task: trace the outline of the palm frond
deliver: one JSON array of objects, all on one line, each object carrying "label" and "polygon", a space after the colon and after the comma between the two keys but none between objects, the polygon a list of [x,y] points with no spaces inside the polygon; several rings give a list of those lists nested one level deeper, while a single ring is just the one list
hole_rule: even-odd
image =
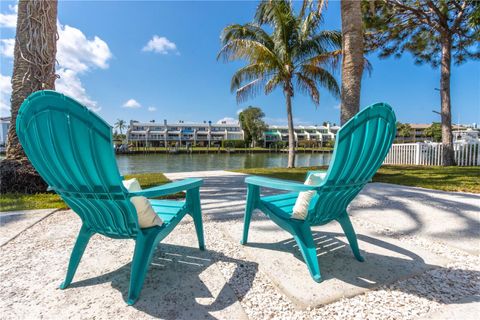
[{"label": "palm frond", "polygon": [[241,103],[247,100],[256,96],[261,90],[266,81],[263,77],[254,80],[244,85],[236,90],[236,97],[237,103]]},{"label": "palm frond", "polygon": [[265,64],[259,63],[251,64],[243,67],[236,71],[232,77],[231,84],[231,92],[233,92],[242,86],[243,82],[250,81],[263,77],[267,77],[268,73],[272,71],[272,68]]},{"label": "palm frond", "polygon": [[267,95],[269,94],[282,83],[282,77],[278,74],[277,74],[273,76],[267,82],[265,86],[264,91],[265,95]]},{"label": "palm frond", "polygon": [[321,86],[327,89],[330,93],[336,97],[340,97],[340,91],[339,86],[336,79],[331,73],[324,69],[316,65],[310,64],[306,64],[301,66],[298,74],[300,74],[313,80]]},{"label": "palm frond", "polygon": [[232,40],[223,46],[217,56],[217,60],[222,59],[227,62],[236,60],[241,59],[245,59],[252,63],[266,63],[268,62],[272,64],[278,63],[278,59],[274,52],[273,52],[267,47],[263,44],[255,40],[241,39],[236,40]]},{"label": "palm frond", "polygon": [[248,40],[253,40],[261,43],[270,49],[273,49],[274,44],[272,39],[268,33],[259,26],[252,23],[248,23],[243,25],[239,24],[233,24],[228,26],[223,29],[221,36],[221,41],[223,45],[224,45],[233,40],[237,40],[241,39]]},{"label": "palm frond", "polygon": [[296,66],[306,65],[310,65],[309,64],[318,66],[328,70],[333,73],[337,70],[340,64],[342,56],[342,50],[340,49],[316,55],[303,61],[299,61]]},{"label": "palm frond", "polygon": [[299,89],[310,97],[316,106],[318,106],[320,101],[320,94],[317,88],[315,81],[307,76],[304,75],[300,73],[296,73],[297,86]]}]

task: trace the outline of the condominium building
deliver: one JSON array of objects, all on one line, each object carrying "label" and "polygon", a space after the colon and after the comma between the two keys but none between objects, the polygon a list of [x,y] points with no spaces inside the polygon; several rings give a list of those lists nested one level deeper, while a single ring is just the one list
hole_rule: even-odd
[{"label": "condominium building", "polygon": [[129,143],[133,143],[138,146],[177,146],[188,145],[207,146],[220,145],[222,140],[244,140],[244,133],[238,124],[232,124],[226,123],[214,124],[210,121],[201,123],[186,123],[182,121],[172,124],[167,123],[165,119],[163,124],[152,122],[142,123],[135,121],[131,121],[127,133],[127,138]]},{"label": "condominium building", "polygon": [[[432,125],[430,124],[409,124],[411,129],[409,135],[404,137],[400,135],[400,131],[397,131],[396,136],[396,141],[398,142],[407,143],[416,142],[431,141],[432,139],[431,137],[427,137],[424,131]],[[454,138],[456,138],[455,132],[463,132],[469,126],[465,125],[452,125],[452,129],[454,134]],[[474,128],[473,131],[477,131]]]},{"label": "condominium building", "polygon": [[[337,132],[341,128],[337,126],[331,126],[328,122],[326,126],[298,126],[294,127],[294,137],[297,144],[301,141],[314,141],[322,143],[328,141],[334,140]],[[267,131],[264,132],[263,137],[265,147],[268,147],[270,144],[282,141],[284,142],[288,142],[288,126],[269,126]]]},{"label": "condominium building", "polygon": [[0,117],[0,147],[4,147],[6,145],[7,141],[7,137],[11,119],[10,117]]},{"label": "condominium building", "polygon": [[[139,146],[181,146],[186,145],[209,146],[221,145],[221,140],[244,140],[244,133],[239,124],[206,122],[200,123],[186,123],[182,121],[171,124],[164,120],[163,124],[152,122],[142,123],[135,121],[131,121],[127,131],[127,138],[130,143]],[[295,141],[297,142],[306,140],[323,142],[335,139],[335,136],[340,127],[327,125],[328,126],[299,126],[295,127]],[[274,143],[282,141],[288,142],[288,128],[285,126],[269,126],[267,130],[263,133],[264,146],[267,147]]]}]

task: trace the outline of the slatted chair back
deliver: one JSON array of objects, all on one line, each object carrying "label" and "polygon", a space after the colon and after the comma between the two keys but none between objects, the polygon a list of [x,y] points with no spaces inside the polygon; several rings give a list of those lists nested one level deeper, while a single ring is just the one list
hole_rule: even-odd
[{"label": "slatted chair back", "polygon": [[21,106],[16,123],[17,134],[29,160],[42,177],[49,185],[80,217],[84,225],[92,231],[114,238],[134,238],[139,231],[138,220],[135,209],[129,200],[127,191],[123,186],[114,155],[110,126],[97,115],[76,101],[54,91],[45,90],[32,93]]},{"label": "slatted chair back", "polygon": [[318,195],[314,213],[309,215],[307,219],[312,225],[326,223],[335,219],[344,212],[349,204],[353,199],[371,179],[381,165],[387,154],[395,137],[396,131],[396,117],[391,107],[385,103],[377,103],[364,109],[346,123],[337,134],[333,156],[323,184],[318,190]]}]

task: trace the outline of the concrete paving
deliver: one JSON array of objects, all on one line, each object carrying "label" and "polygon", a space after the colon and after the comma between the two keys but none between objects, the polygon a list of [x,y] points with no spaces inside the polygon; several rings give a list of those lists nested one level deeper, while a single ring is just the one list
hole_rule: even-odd
[{"label": "concrete paving", "polygon": [[[360,247],[365,253],[366,262],[360,263],[354,259],[341,229],[336,223],[314,228],[317,239],[319,260],[324,280],[320,285],[312,281],[300,253],[294,245],[293,238],[259,213],[253,215],[250,235],[250,244],[243,248],[248,255],[292,301],[301,307],[322,305],[346,297],[357,295],[373,288],[413,276],[432,268],[442,268],[448,264],[448,259],[406,243],[401,237],[417,237],[442,243],[478,256],[480,248],[480,195],[466,193],[454,193],[381,183],[372,183],[367,185],[361,193],[348,208],[358,235]],[[167,174],[168,178],[174,180],[192,176],[204,178],[206,183],[202,189],[202,207],[205,217],[217,221],[232,219],[233,221],[219,225],[235,244],[241,237],[246,191],[244,182],[245,176],[237,173],[216,171],[210,172],[175,173]],[[378,229],[389,231],[392,237],[382,236]],[[271,194],[279,191],[263,189],[262,194]],[[335,251],[322,251],[322,243]],[[379,228],[368,228],[368,223]]]},{"label": "concrete paving", "polygon": [[435,241],[440,242],[475,255],[480,255],[480,195],[468,193],[455,193],[381,183],[373,183],[367,185],[353,202],[348,211],[353,217],[380,225],[402,235],[420,236]]},{"label": "concrete paving", "polygon": [[[376,297],[375,290],[383,290],[388,283],[398,283],[433,269],[439,274],[447,274],[455,263],[450,261],[450,255],[427,250],[408,239],[418,239],[465,251],[465,255],[472,255],[472,265],[477,265],[480,225],[480,196],[466,193],[451,193],[378,183],[369,184],[349,208],[366,262],[361,263],[355,260],[338,224],[334,223],[314,229],[323,279],[323,283],[314,283],[292,238],[257,211],[253,217],[248,246],[239,246],[246,192],[244,181],[245,175],[222,171],[165,174],[172,180],[194,177],[205,178],[205,183],[201,190],[202,207],[208,251],[198,251],[192,220],[188,217],[163,241],[156,253],[140,299],[134,307],[126,307],[124,300],[127,294],[133,241],[114,240],[94,235],[83,258],[73,284],[68,290],[56,290],[64,276],[72,246],[81,222],[72,211],[61,211],[48,216],[51,211],[20,215],[6,214],[0,228],[2,239],[13,239],[0,248],[0,309],[4,318],[48,318],[147,319],[151,318],[202,319],[224,318],[233,319],[257,318],[255,308],[263,304],[248,295],[251,291],[262,300],[272,301],[262,307],[275,309],[276,300],[282,311],[286,313],[282,296],[296,307],[285,315],[297,314],[296,318],[308,317],[308,311],[294,311],[327,304],[335,306],[328,315],[335,314],[342,299],[372,292],[372,297]],[[476,271],[453,269],[474,291],[476,287],[469,279],[475,277]],[[415,290],[419,304],[436,304],[435,299],[425,302],[425,294]],[[453,305],[445,306],[469,316],[462,302],[458,309]],[[386,290],[380,297],[396,293]],[[412,294],[407,291],[405,300]],[[278,191],[268,190],[268,195]]]},{"label": "concrete paving", "polygon": [[80,219],[71,211],[60,211],[43,220],[31,228],[27,229],[0,249],[0,307],[2,319],[121,319],[149,319],[153,318],[174,319],[246,319],[246,315],[232,290],[214,262],[222,261],[236,264],[245,263],[217,254],[213,260],[211,252],[198,250],[193,223],[188,217],[162,243],[156,252],[146,279],[140,300],[130,308],[125,303],[130,277],[130,266],[134,243],[130,240],[116,240],[96,235],[91,239],[75,277],[71,286],[64,290],[57,289],[64,278],[69,257],[76,235],[80,227]]},{"label": "concrete paving", "polygon": [[475,296],[469,296],[461,299],[456,303],[443,306],[433,311],[418,318],[418,319],[441,320],[451,320],[455,319],[468,320],[478,320],[480,313],[480,294]]},{"label": "concrete paving", "polygon": [[31,210],[8,212],[0,212],[0,247],[2,246],[14,237],[19,234],[23,231],[55,211],[55,209],[41,209],[39,210]]},{"label": "concrete paving", "polygon": [[[331,303],[345,297],[351,297],[365,292],[373,288],[417,275],[429,269],[446,266],[449,260],[422,249],[391,238],[379,236],[363,228],[357,228],[359,243],[365,262],[359,262],[354,258],[347,240],[338,224],[334,223],[313,228],[314,240],[317,246],[317,252],[323,281],[319,283],[313,281],[306,266],[296,243],[290,234],[282,230],[272,222],[268,220],[260,219],[259,214],[252,221],[249,236],[249,242],[243,248],[252,259],[258,263],[259,267],[271,280],[278,287],[301,308],[314,307]],[[243,222],[237,222],[228,224],[224,224],[226,232],[235,241],[241,238]]]}]

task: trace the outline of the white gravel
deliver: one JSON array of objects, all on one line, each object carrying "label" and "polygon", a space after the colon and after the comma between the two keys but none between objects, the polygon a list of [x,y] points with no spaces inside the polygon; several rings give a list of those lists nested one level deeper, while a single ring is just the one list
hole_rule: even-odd
[{"label": "white gravel", "polygon": [[[256,264],[246,264],[229,283],[241,302],[242,306],[251,319],[414,319],[440,307],[444,304],[452,303],[466,296],[474,295],[480,293],[480,258],[435,242],[423,240],[415,237],[397,237],[399,240],[408,242],[423,247],[438,255],[444,255],[455,261],[444,268],[439,268],[428,271],[420,275],[347,299],[343,299],[325,306],[300,310],[285,296],[273,286],[267,275],[258,270]],[[230,222],[208,222],[206,231],[209,248],[214,251],[220,252],[235,259],[246,260],[247,258],[241,247],[233,242],[229,236],[215,231],[223,229],[217,224]],[[236,269],[234,264],[219,262],[218,266],[226,279],[230,279]],[[389,234],[388,230],[370,224],[369,227],[374,228],[380,233]]]},{"label": "white gravel", "polygon": [[[234,220],[221,220],[205,219],[204,224],[207,248],[204,258],[213,259],[212,263],[227,285],[223,286],[216,277],[208,278],[211,273],[210,265],[203,266],[205,274],[191,269],[211,291],[220,292],[227,298],[217,302],[216,315],[209,311],[207,307],[179,315],[175,299],[192,299],[189,290],[204,290],[179,287],[179,291],[173,292],[175,298],[154,295],[155,291],[164,289],[158,279],[147,278],[149,291],[142,295],[142,299],[135,308],[126,308],[122,296],[126,291],[129,275],[129,266],[133,245],[133,241],[117,241],[98,236],[93,238],[80,267],[76,279],[85,280],[88,284],[62,291],[56,289],[64,274],[71,248],[79,226],[78,220],[70,213],[59,212],[48,217],[23,233],[0,249],[0,319],[28,319],[37,318],[58,319],[71,318],[86,319],[94,318],[103,319],[120,318],[124,319],[163,318],[208,318],[212,316],[219,318],[241,317],[241,312],[225,293],[230,290],[250,319],[415,319],[464,297],[480,293],[480,257],[453,248],[441,243],[413,236],[402,236],[378,225],[354,218],[354,225],[361,225],[384,235],[388,235],[409,244],[422,247],[435,254],[448,257],[453,261],[446,267],[433,269],[417,276],[388,285],[348,299],[343,299],[321,307],[300,310],[278,289],[273,285],[268,276],[259,270],[257,263],[249,259],[239,243],[223,232],[222,224],[230,224]],[[196,241],[193,225],[189,218],[163,242],[182,247],[196,247]],[[165,258],[162,248],[158,256]],[[168,267],[154,266],[163,270]],[[207,296],[205,302],[213,300]]]}]

